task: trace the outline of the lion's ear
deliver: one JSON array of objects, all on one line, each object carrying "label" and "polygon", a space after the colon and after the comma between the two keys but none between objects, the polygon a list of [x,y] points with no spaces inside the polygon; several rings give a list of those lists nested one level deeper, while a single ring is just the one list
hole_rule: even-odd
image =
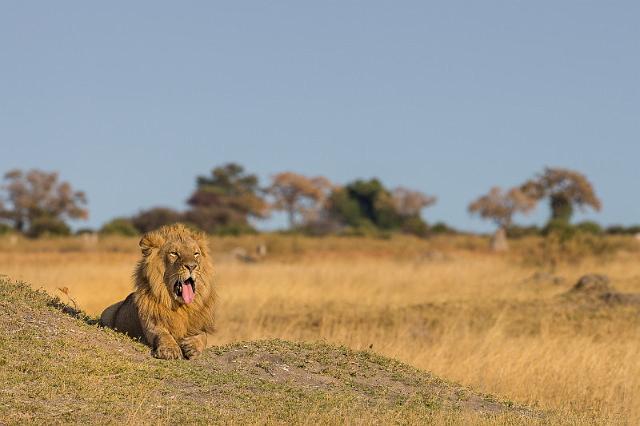
[{"label": "lion's ear", "polygon": [[208,238],[206,234],[202,232],[193,232],[193,237],[200,248],[201,252],[205,254],[206,255],[208,255],[209,251],[209,243]]},{"label": "lion's ear", "polygon": [[139,243],[143,256],[147,256],[151,254],[152,250],[159,248],[162,244],[163,240],[161,236],[154,232],[151,232],[144,235],[143,236]]}]

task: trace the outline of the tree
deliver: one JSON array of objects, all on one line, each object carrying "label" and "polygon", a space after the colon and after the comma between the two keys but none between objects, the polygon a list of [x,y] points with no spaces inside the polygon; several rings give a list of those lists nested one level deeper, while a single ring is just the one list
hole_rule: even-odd
[{"label": "tree", "polygon": [[518,188],[513,188],[506,192],[498,187],[492,187],[488,194],[481,196],[470,204],[468,209],[471,214],[478,214],[481,218],[491,220],[500,228],[506,229],[512,224],[512,220],[515,213],[528,213],[536,207],[536,199],[530,197]]},{"label": "tree", "polygon": [[435,198],[416,191],[412,191],[405,188],[397,188],[392,192],[386,189],[379,180],[374,178],[367,181],[358,179],[342,188],[336,188],[329,197],[328,208],[332,216],[345,225],[360,229],[375,228],[386,230],[396,230],[400,229],[406,232],[426,236],[427,226],[419,214],[423,208],[435,203]]},{"label": "tree", "polygon": [[551,216],[548,226],[553,223],[565,226],[569,225],[575,206],[583,210],[588,207],[597,211],[601,210],[602,205],[593,188],[586,176],[576,171],[559,168],[545,168],[543,173],[526,182],[521,186],[521,190],[530,197],[539,200],[549,197]]},{"label": "tree", "polygon": [[139,233],[143,234],[154,230],[166,225],[173,224],[182,221],[183,215],[179,212],[169,208],[161,207],[156,207],[150,209],[141,211],[136,215],[131,218],[131,223]]},{"label": "tree", "polygon": [[481,196],[470,204],[468,209],[471,214],[478,214],[481,218],[491,220],[496,224],[498,228],[493,238],[492,243],[493,248],[498,251],[507,249],[506,235],[507,229],[511,226],[514,214],[519,213],[527,214],[535,208],[537,200],[523,192],[520,188],[513,188],[504,193],[500,187],[492,187],[488,194]]},{"label": "tree", "polygon": [[377,227],[383,229],[389,229],[400,225],[400,217],[394,209],[391,200],[391,196],[379,180],[374,178],[369,180],[356,180],[342,188],[338,188],[331,194],[330,207],[334,217],[345,224],[357,228]]},{"label": "tree", "polygon": [[2,188],[6,193],[5,201],[0,206],[0,216],[11,223],[15,230],[32,236],[36,236],[49,232],[56,234],[69,234],[69,229],[66,220],[88,218],[88,210],[84,207],[87,203],[85,194],[81,191],[75,191],[68,182],[59,182],[57,172],[46,172],[39,170],[32,170],[25,172],[18,170],[12,170],[4,175],[5,184]]},{"label": "tree", "polygon": [[429,196],[421,192],[412,190],[402,187],[398,187],[393,190],[391,194],[394,207],[397,212],[403,217],[410,217],[419,215],[423,209],[436,203],[437,197]]},{"label": "tree", "polygon": [[402,230],[407,233],[422,236],[426,236],[429,231],[429,228],[422,218],[421,213],[423,209],[433,205],[437,201],[436,197],[427,195],[421,192],[402,187],[397,187],[391,193],[391,198],[394,209],[400,216],[402,220]]},{"label": "tree", "polygon": [[210,177],[200,175],[197,179],[197,188],[187,202],[191,208],[185,215],[187,221],[210,233],[244,232],[253,230],[249,222],[249,218],[264,218],[268,216],[269,210],[268,205],[262,196],[263,192],[260,188],[257,176],[253,174],[246,174],[243,167],[234,163],[230,163],[213,169]]},{"label": "tree", "polygon": [[274,199],[272,206],[275,210],[285,211],[287,214],[290,228],[292,229],[300,225],[300,220],[307,222],[313,220],[318,214],[328,196],[332,186],[329,180],[321,176],[311,178],[291,172],[283,172],[272,177],[272,183],[266,190]]}]

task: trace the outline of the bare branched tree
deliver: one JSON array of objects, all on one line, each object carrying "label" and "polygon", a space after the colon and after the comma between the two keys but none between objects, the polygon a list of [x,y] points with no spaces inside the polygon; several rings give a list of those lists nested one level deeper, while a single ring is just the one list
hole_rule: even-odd
[{"label": "bare branched tree", "polygon": [[533,210],[537,203],[537,199],[530,196],[524,192],[519,188],[513,188],[505,192],[500,187],[493,187],[488,194],[481,196],[470,204],[468,209],[471,214],[478,214],[481,218],[492,220],[498,227],[493,239],[493,247],[497,250],[507,250],[506,235],[506,230],[512,224],[513,216],[517,213],[527,214]]},{"label": "bare branched tree", "polygon": [[9,221],[17,231],[26,232],[38,221],[47,220],[61,222],[68,219],[88,219],[88,210],[84,207],[87,203],[85,194],[81,191],[75,191],[68,182],[59,182],[58,173],[33,170],[26,172],[19,170],[12,170],[4,175],[5,184],[1,187],[6,193],[5,202],[0,205],[0,214],[4,219]]},{"label": "bare branched tree", "polygon": [[470,204],[468,208],[469,212],[473,214],[477,214],[484,219],[492,220],[499,228],[506,228],[511,225],[513,217],[515,213],[528,213],[536,207],[536,199],[528,196],[518,188],[513,188],[506,192],[498,187],[493,187],[488,194],[481,196]]},{"label": "bare branched tree", "polygon": [[551,220],[558,221],[568,224],[569,223],[575,207],[582,209],[589,207],[597,211],[601,210],[602,204],[600,200],[596,195],[593,187],[586,177],[586,176],[576,171],[559,168],[546,168],[543,173],[528,181],[521,186],[521,191],[530,197],[539,200],[549,197],[551,212]]},{"label": "bare branched tree", "polygon": [[393,190],[391,194],[392,198],[392,202],[395,209],[402,217],[411,217],[418,216],[423,209],[436,203],[437,199],[436,197],[430,196],[418,191],[411,190],[403,187],[398,187]]},{"label": "bare branched tree", "polygon": [[305,222],[313,219],[323,207],[328,196],[333,187],[330,181],[324,177],[320,176],[316,177],[308,177],[292,172],[283,172],[272,177],[272,182],[267,191],[274,199],[272,206],[275,210],[285,211],[287,214],[290,228],[292,229],[299,225],[301,221]]}]

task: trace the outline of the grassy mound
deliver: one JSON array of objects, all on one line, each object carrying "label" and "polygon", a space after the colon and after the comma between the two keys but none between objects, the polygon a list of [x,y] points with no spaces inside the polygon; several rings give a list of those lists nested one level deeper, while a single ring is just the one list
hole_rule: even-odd
[{"label": "grassy mound", "polygon": [[208,349],[200,359],[193,361],[161,361],[150,357],[148,348],[122,335],[98,327],[88,318],[76,313],[75,318],[62,312],[62,305],[45,293],[31,290],[28,285],[0,280],[0,423],[117,423],[231,422],[236,423],[423,423],[427,421],[442,423],[534,423],[548,421],[535,412],[447,382],[398,362],[367,352],[356,352],[345,348],[316,343],[294,343],[277,340],[240,343]]}]

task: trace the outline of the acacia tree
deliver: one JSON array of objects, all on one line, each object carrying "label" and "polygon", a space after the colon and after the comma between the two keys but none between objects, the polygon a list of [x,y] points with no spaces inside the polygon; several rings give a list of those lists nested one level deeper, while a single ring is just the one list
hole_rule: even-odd
[{"label": "acacia tree", "polygon": [[500,187],[493,187],[488,193],[480,197],[471,203],[468,207],[468,211],[472,214],[478,214],[481,218],[491,220],[499,227],[494,235],[492,245],[495,250],[506,250],[508,247],[506,241],[506,232],[508,228],[512,224],[513,216],[517,213],[522,213],[527,214],[535,208],[537,200],[524,192],[519,188],[513,188],[505,192]]},{"label": "acacia tree", "polygon": [[36,236],[43,232],[69,233],[65,220],[74,219],[88,219],[88,210],[84,207],[87,203],[85,192],[74,190],[67,181],[60,182],[58,172],[46,172],[34,169],[27,172],[18,169],[7,172],[4,177],[5,183],[2,188],[6,194],[4,202],[0,206],[0,216],[11,223],[15,230]]},{"label": "acacia tree", "polygon": [[398,187],[391,191],[391,201],[393,208],[401,218],[402,223],[401,228],[405,232],[421,236],[427,236],[429,229],[427,223],[422,219],[421,214],[422,210],[435,204],[438,199],[433,196],[427,195],[419,191],[413,190],[403,187]]},{"label": "acacia tree", "polygon": [[395,209],[401,216],[406,218],[420,215],[422,210],[436,203],[437,198],[432,196],[427,195],[421,192],[402,187],[396,187],[391,193],[392,201]]},{"label": "acacia tree", "polygon": [[271,185],[267,188],[267,192],[273,197],[274,201],[272,207],[276,210],[286,211],[291,230],[300,224],[298,217],[304,221],[309,221],[319,214],[319,212],[328,196],[332,187],[331,181],[321,176],[311,178],[291,172],[283,172],[273,176]]},{"label": "acacia tree", "polygon": [[544,172],[524,183],[521,187],[522,192],[535,199],[539,200],[549,197],[551,213],[549,224],[556,223],[563,225],[569,225],[575,206],[583,210],[588,207],[597,211],[601,210],[602,205],[592,185],[584,175],[576,171],[559,168],[545,168]]},{"label": "acacia tree", "polygon": [[262,196],[263,191],[259,186],[258,177],[253,174],[247,174],[242,166],[235,163],[230,163],[214,168],[210,176],[198,176],[197,181],[197,188],[187,202],[192,208],[185,213],[185,219],[207,232],[235,233],[252,230],[249,218],[263,218],[268,216],[269,206]]}]

